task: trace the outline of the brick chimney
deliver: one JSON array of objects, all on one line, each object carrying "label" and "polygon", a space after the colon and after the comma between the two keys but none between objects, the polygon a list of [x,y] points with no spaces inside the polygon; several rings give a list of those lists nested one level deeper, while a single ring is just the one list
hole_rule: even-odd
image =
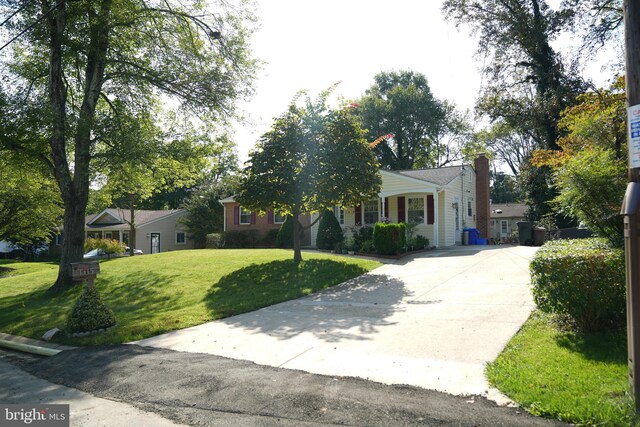
[{"label": "brick chimney", "polygon": [[490,193],[489,170],[489,163],[488,159],[484,153],[480,153],[474,161],[474,167],[476,175],[476,227],[479,231],[479,235],[484,238],[488,238],[490,233]]}]

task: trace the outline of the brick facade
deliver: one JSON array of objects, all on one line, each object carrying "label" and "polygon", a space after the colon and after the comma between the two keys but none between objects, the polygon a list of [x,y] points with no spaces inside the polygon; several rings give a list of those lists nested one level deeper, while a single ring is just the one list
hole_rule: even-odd
[{"label": "brick facade", "polygon": [[[252,214],[250,224],[240,224],[238,216],[240,205],[235,202],[224,202],[226,224],[225,222],[225,231],[236,230],[244,231],[257,230],[260,237],[264,237],[270,230],[277,230],[281,227],[281,223],[275,224],[274,217],[272,210],[263,215]],[[302,243],[303,246],[309,246],[311,241],[311,232],[308,227],[304,232],[304,239]],[[300,217],[301,224],[306,227],[310,224],[310,214],[302,214]]]}]

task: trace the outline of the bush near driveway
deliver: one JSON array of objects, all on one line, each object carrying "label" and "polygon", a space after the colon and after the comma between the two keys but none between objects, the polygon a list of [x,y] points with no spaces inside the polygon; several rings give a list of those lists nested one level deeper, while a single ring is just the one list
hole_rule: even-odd
[{"label": "bush near driveway", "polygon": [[395,224],[391,223],[387,224],[383,223],[375,223],[373,231],[373,236],[374,246],[377,253],[385,255],[394,255],[400,252],[401,249],[405,247],[406,243],[406,228],[404,223]]},{"label": "bush near driveway", "polygon": [[624,259],[624,253],[621,249],[611,247],[605,239],[591,238],[590,239],[560,240],[547,242],[536,254],[531,263],[532,284],[535,301],[540,310],[544,312],[568,316],[581,331],[591,332],[624,327],[626,321],[625,308],[625,295],[626,289]]}]

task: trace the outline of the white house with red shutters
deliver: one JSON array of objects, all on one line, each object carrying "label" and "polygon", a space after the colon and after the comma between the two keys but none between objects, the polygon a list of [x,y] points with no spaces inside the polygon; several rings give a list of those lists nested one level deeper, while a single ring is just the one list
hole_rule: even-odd
[{"label": "white house with red shutters", "polygon": [[[417,224],[413,233],[427,237],[432,245],[438,247],[453,246],[462,242],[462,232],[464,228],[478,228],[480,237],[489,237],[490,229],[489,184],[489,167],[488,160],[484,154],[479,154],[473,165],[465,165],[428,169],[393,171],[381,170],[382,184],[378,197],[355,206],[335,207],[335,215],[347,234],[355,227],[370,226],[383,219],[393,223],[403,222]],[[225,230],[247,230],[254,229],[261,233],[280,226],[285,218],[273,210],[262,216],[243,208],[231,197],[220,201],[225,207]],[[317,221],[310,229],[305,238],[306,244],[315,247],[318,225]],[[317,217],[315,213],[311,215],[305,214],[300,219],[303,225],[308,225]]]}]

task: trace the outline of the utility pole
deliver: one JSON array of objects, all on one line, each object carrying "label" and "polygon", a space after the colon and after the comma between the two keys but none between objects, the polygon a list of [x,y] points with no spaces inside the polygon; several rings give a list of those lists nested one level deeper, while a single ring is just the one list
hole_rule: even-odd
[{"label": "utility pole", "polygon": [[640,414],[640,399],[638,395],[640,391],[640,234],[640,162],[640,0],[624,0],[625,46],[626,78],[626,92],[628,104],[628,137],[629,163],[628,184],[621,212],[624,216],[625,261],[626,268],[628,357],[629,381],[635,402],[636,412]]}]

